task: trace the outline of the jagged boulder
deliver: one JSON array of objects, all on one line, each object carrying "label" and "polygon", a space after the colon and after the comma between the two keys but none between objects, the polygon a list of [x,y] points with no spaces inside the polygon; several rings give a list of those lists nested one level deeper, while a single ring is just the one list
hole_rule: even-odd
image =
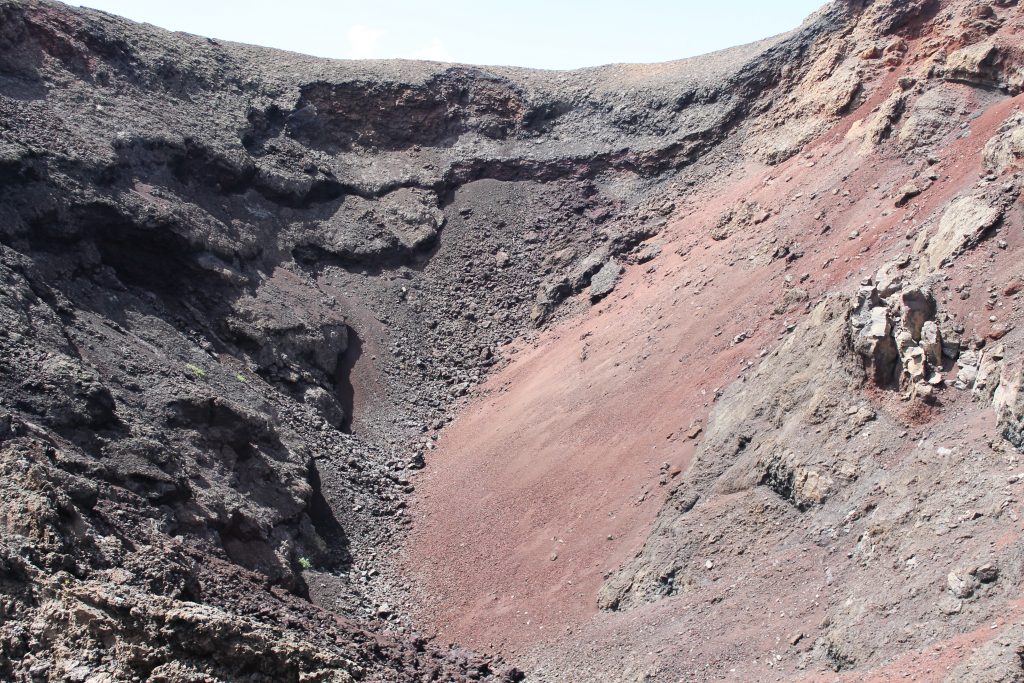
[{"label": "jagged boulder", "polygon": [[861,287],[858,293],[854,309],[851,315],[851,324],[854,336],[854,347],[857,353],[863,360],[874,382],[880,385],[887,385],[893,381],[900,354],[893,337],[893,324],[888,307],[879,296],[875,287]]},{"label": "jagged boulder", "polygon": [[913,286],[902,289],[900,293],[900,327],[908,332],[916,343],[921,340],[924,324],[935,317],[937,310],[935,299],[931,291],[924,287]]},{"label": "jagged boulder", "polygon": [[347,423],[347,416],[335,396],[321,387],[310,387],[303,393],[303,401],[319,413],[329,424],[337,429],[343,429]]},{"label": "jagged boulder", "polygon": [[338,377],[339,364],[348,347],[349,331],[345,317],[327,301],[295,287],[291,276],[284,275],[263,283],[252,295],[239,298],[233,305],[233,313],[225,323],[233,339],[250,357],[257,370],[269,379],[294,384],[304,380],[332,390]]},{"label": "jagged boulder", "polygon": [[847,138],[861,140],[859,153],[865,155],[870,153],[879,145],[891,136],[894,129],[903,115],[907,104],[907,95],[897,90],[889,96],[876,113],[869,117],[857,121],[847,133]]},{"label": "jagged boulder", "polygon": [[943,362],[942,358],[943,354],[941,333],[938,324],[933,320],[927,320],[922,326],[920,342],[920,346],[928,363],[933,367],[937,368],[941,368]]},{"label": "jagged boulder", "polygon": [[992,172],[1000,175],[1010,170],[1017,169],[1024,154],[1024,114],[1017,113],[1010,116],[1000,127],[984,148],[983,157],[987,168]]},{"label": "jagged boulder", "polygon": [[622,265],[614,258],[609,257],[609,248],[600,247],[587,255],[576,260],[566,272],[551,279],[543,285],[537,295],[531,314],[531,320],[538,325],[542,324],[559,303],[589,287],[589,298],[592,303],[596,303],[605,297],[615,288],[623,271]]},{"label": "jagged boulder", "polygon": [[907,280],[908,268],[911,263],[911,257],[907,254],[901,254],[887,263],[878,270],[874,278],[875,286],[880,297],[884,299],[899,291]]},{"label": "jagged boulder", "polygon": [[1001,369],[998,385],[993,394],[993,405],[1003,437],[1018,449],[1024,452],[1024,393],[1021,388],[1024,384],[1024,363],[1018,359],[1012,362],[1007,362]]},{"label": "jagged boulder", "polygon": [[926,400],[932,400],[935,386],[942,383],[940,372],[944,364],[942,335],[937,318],[938,310],[936,300],[928,287],[908,284],[895,291],[893,282],[898,271],[894,264],[909,263],[909,259],[901,258],[880,271],[888,295],[883,296],[875,285],[864,285],[859,291],[851,312],[850,321],[854,349],[860,357],[874,382],[881,387],[895,385],[909,392],[910,396]]},{"label": "jagged boulder", "polygon": [[590,298],[592,302],[597,302],[610,294],[617,284],[622,271],[622,267],[616,260],[612,259],[605,263],[597,273],[591,278],[590,287]]},{"label": "jagged boulder", "polygon": [[941,217],[935,234],[930,237],[923,248],[922,271],[931,272],[939,268],[945,263],[977,243],[987,231],[999,223],[1003,216],[1002,206],[995,205],[983,196],[975,195],[967,195],[954,200],[950,204]]},{"label": "jagged boulder", "polygon": [[764,471],[760,484],[769,487],[785,500],[791,501],[794,506],[804,511],[814,505],[821,505],[833,491],[835,482],[829,474],[821,468],[802,465],[808,458],[791,451],[775,452],[761,463]]},{"label": "jagged boulder", "polygon": [[376,265],[386,262],[409,262],[434,244],[446,220],[444,213],[438,208],[438,199],[434,193],[420,189],[402,188],[386,194],[375,201],[356,197],[348,198],[331,217],[315,228],[302,233],[301,242],[304,248],[315,247],[344,261],[364,265]]}]

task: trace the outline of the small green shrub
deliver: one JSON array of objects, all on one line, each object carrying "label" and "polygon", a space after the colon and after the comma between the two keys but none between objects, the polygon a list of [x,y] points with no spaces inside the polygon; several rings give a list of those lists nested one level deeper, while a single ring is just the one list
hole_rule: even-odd
[{"label": "small green shrub", "polygon": [[185,366],[186,370],[193,374],[196,378],[203,379],[206,377],[206,371],[202,368],[198,366],[188,362]]},{"label": "small green shrub", "polygon": [[310,559],[306,557],[301,557],[298,559],[298,563],[303,570],[308,570],[312,569],[313,565]]},{"label": "small green shrub", "polygon": [[236,378],[239,382],[243,383],[247,383],[248,381],[246,377],[242,374],[240,373],[236,373]]}]

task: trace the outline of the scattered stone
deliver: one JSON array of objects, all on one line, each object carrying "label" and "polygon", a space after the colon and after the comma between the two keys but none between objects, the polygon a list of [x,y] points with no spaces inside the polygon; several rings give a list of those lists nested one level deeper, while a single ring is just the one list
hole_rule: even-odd
[{"label": "scattered stone", "polygon": [[593,303],[601,300],[613,291],[618,282],[621,273],[623,268],[613,259],[605,263],[596,274],[592,277],[590,285],[590,298]]},{"label": "scattered stone", "polygon": [[863,60],[873,60],[882,57],[883,53],[882,49],[877,46],[871,46],[866,48],[859,53],[859,57]]},{"label": "scattered stone", "polygon": [[970,573],[962,570],[953,570],[947,576],[947,587],[950,593],[956,598],[965,599],[971,597],[974,593],[978,586],[978,582],[974,576]]},{"label": "scattered stone", "polygon": [[980,583],[985,584],[995,582],[999,576],[999,571],[995,564],[987,563],[979,566],[973,570],[972,574]]},{"label": "scattered stone", "polygon": [[941,367],[943,354],[941,336],[938,326],[934,320],[928,320],[923,323],[921,330],[921,334],[920,345],[923,350],[927,362],[933,367]]},{"label": "scattered stone", "polygon": [[920,195],[926,189],[916,183],[909,183],[900,188],[896,198],[895,204],[897,207],[901,207],[907,204],[909,200]]},{"label": "scattered stone", "polygon": [[962,611],[963,605],[963,601],[948,593],[944,593],[939,599],[936,606],[939,613],[948,616],[958,614]]},{"label": "scattered stone", "polygon": [[637,263],[642,264],[652,261],[661,254],[663,245],[659,243],[651,243],[653,244],[646,245],[636,256]]},{"label": "scattered stone", "polygon": [[721,241],[727,239],[738,230],[763,223],[769,219],[771,214],[763,209],[757,202],[749,202],[741,201],[738,206],[731,209],[721,216],[711,230],[711,238],[716,241]]}]

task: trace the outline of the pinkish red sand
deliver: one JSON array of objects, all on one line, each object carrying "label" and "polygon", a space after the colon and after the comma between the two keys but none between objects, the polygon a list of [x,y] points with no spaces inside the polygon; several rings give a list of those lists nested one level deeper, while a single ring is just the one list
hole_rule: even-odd
[{"label": "pinkish red sand", "polygon": [[[778,167],[750,167],[720,183],[723,190],[692,198],[674,215],[657,269],[632,268],[612,296],[581,318],[556,326],[513,355],[511,364],[491,378],[455,423],[445,430],[418,485],[411,511],[415,522],[402,564],[420,590],[419,625],[445,640],[514,656],[542,643],[600,638],[624,639],[638,620],[663,635],[647,637],[646,644],[671,639],[664,606],[650,606],[633,615],[597,614],[595,597],[604,577],[640,548],[665,497],[659,478],[663,462],[675,473],[688,466],[696,443],[685,436],[690,425],[705,419],[716,390],[730,383],[777,341],[787,321],[798,318],[800,310],[779,317],[771,312],[781,298],[783,276],[809,274],[804,286],[813,294],[858,279],[907,245],[900,230],[910,211],[928,212],[977,178],[981,146],[1020,98],[992,109],[971,125],[973,134],[944,155],[941,180],[915,208],[892,209],[891,197],[911,171],[900,159],[884,166],[862,165],[855,146],[842,137],[855,117],[847,118],[809,148],[809,152]],[[754,199],[774,211],[770,228],[780,238],[796,234],[806,254],[800,261],[751,267],[745,258],[766,232],[714,243],[706,237],[709,226],[739,198]],[[776,624],[779,629],[813,625],[820,614],[812,607]],[[777,635],[767,621],[744,635],[734,629],[724,641]],[[813,553],[794,558],[794,575],[815,563]],[[802,588],[778,584],[779,595],[798,596]],[[850,189],[850,199],[835,198],[832,187]],[[866,233],[857,242],[846,238],[853,228]],[[749,340],[733,343],[740,333],[749,333]],[[833,226],[810,233],[805,226]]]}]

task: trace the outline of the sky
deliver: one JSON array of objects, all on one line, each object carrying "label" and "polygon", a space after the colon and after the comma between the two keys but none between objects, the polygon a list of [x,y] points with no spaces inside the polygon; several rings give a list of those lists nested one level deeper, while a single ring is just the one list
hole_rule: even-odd
[{"label": "sky", "polygon": [[329,58],[411,58],[485,65],[508,65],[550,69],[566,69],[620,62],[647,63],[678,59],[750,42],[796,28],[810,14],[824,4],[825,0],[542,0],[378,0],[374,1],[330,0],[69,0],[69,4],[80,4],[171,29],[227,40],[280,48]]}]

